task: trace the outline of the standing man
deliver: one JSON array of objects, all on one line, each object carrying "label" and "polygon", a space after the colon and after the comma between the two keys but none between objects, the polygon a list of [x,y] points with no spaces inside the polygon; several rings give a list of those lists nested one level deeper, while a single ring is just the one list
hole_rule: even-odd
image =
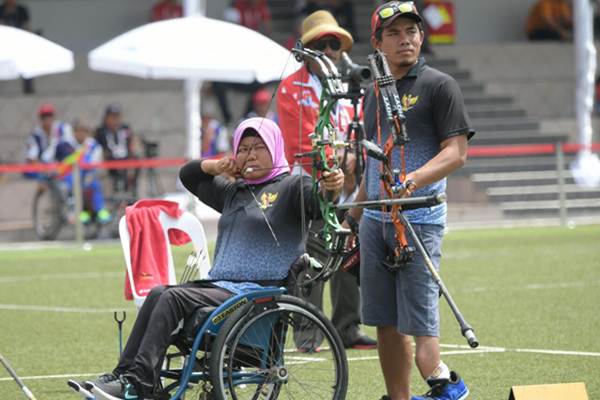
[{"label": "standing man", "polygon": [[[128,125],[123,123],[121,117],[121,110],[119,106],[112,104],[106,107],[102,124],[96,131],[95,139],[102,146],[105,160],[120,160],[137,158],[137,142]],[[137,180],[139,173],[138,169],[133,170],[119,169],[117,170],[108,170],[113,182],[113,191],[129,191],[135,197],[137,194]]]},{"label": "standing man", "polygon": [[[416,343],[415,363],[419,371],[432,389],[425,395],[412,397],[411,400],[462,400],[468,396],[469,391],[462,379],[441,360],[439,344],[439,289],[428,270],[421,255],[414,252],[412,259],[396,268],[388,268],[383,262],[397,246],[394,227],[388,211],[365,210],[360,223],[362,316],[365,324],[377,326],[379,359],[388,393],[381,400],[409,400],[412,359],[411,335]],[[403,106],[409,140],[404,149],[406,165],[405,191],[399,197],[426,196],[445,192],[447,175],[465,164],[467,153],[467,141],[473,134],[460,89],[453,78],[428,66],[420,54],[424,36],[421,17],[413,3],[393,1],[379,6],[371,16],[371,45],[385,54]],[[434,264],[438,269],[447,210],[446,203],[432,207],[406,211],[405,215],[421,239]],[[380,96],[371,86],[365,94],[364,119],[367,138],[382,147],[391,133]],[[369,157],[356,201],[380,199],[381,188],[381,162]],[[392,168],[401,168],[400,150],[396,147],[392,156]],[[362,210],[352,209],[349,214],[356,219],[360,218]]]},{"label": "standing man", "polygon": [[[310,170],[310,158],[296,159],[293,155],[311,150],[311,142],[307,135],[314,132],[318,118],[320,97],[322,88],[319,75],[321,71],[313,62],[307,61],[301,68],[281,82],[277,94],[277,111],[285,143],[286,158],[296,174],[308,174]],[[333,275],[331,282],[332,322],[339,333],[346,348],[365,349],[373,349],[378,344],[359,330],[360,321],[359,306],[359,292],[355,277],[346,272],[338,271]],[[350,51],[353,43],[352,35],[340,27],[335,19],[329,12],[322,10],[313,13],[305,18],[302,24],[302,35],[300,39],[305,47],[324,52],[326,56],[336,64],[340,61],[342,51]],[[332,123],[343,136],[352,118],[348,110],[339,101],[331,116]],[[319,338],[310,338],[310,333],[304,331],[296,338],[296,343],[302,351],[318,351]],[[341,197],[350,201],[356,186],[353,170],[351,165],[346,171],[346,179]],[[317,285],[313,290],[308,300],[321,309],[322,306],[323,285]]]}]

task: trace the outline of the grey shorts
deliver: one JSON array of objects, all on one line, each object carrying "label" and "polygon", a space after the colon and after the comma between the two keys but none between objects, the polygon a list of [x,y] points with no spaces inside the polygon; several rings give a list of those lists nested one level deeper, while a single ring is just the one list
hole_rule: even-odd
[{"label": "grey shorts", "polygon": [[[396,244],[393,225],[389,223],[384,224],[385,232],[381,222],[363,216],[361,220],[359,233],[361,262],[360,273],[362,309],[362,320],[364,324],[375,326],[395,326],[400,333],[413,336],[432,336],[439,337],[439,288],[431,276],[420,253],[415,251],[412,261],[396,272],[391,272],[380,262],[392,252]],[[439,263],[441,256],[441,247],[444,228],[439,225],[426,225],[414,224],[413,228],[421,239],[436,269],[439,270]],[[406,235],[410,245],[414,247],[407,231]]]}]

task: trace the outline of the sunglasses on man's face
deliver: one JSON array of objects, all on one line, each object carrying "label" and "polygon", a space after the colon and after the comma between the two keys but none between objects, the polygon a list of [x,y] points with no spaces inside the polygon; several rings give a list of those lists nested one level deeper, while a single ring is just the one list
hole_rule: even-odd
[{"label": "sunglasses on man's face", "polygon": [[339,39],[335,38],[329,38],[327,39],[322,39],[315,42],[311,45],[312,48],[319,51],[324,51],[328,46],[331,50],[336,51],[340,50],[341,46],[341,42]]}]

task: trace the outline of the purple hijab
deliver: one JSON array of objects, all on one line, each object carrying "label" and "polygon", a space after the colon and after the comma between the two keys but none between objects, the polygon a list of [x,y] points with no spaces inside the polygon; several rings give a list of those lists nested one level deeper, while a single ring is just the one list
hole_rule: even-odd
[{"label": "purple hijab", "polygon": [[280,129],[276,123],[270,119],[259,117],[247,119],[240,123],[233,133],[233,152],[237,155],[239,144],[246,129],[251,128],[257,132],[269,150],[272,160],[273,168],[268,174],[261,178],[256,180],[248,179],[243,179],[250,184],[260,184],[268,181],[279,175],[290,171],[289,165],[285,156],[284,141]]}]

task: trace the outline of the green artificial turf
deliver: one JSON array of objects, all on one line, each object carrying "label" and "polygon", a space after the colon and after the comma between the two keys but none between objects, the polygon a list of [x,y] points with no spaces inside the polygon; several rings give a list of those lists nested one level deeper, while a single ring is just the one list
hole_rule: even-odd
[{"label": "green artificial turf", "polygon": [[[470,399],[507,399],[512,385],[572,382],[585,382],[590,399],[600,398],[600,261],[600,226],[583,226],[574,228],[542,228],[459,231],[447,233],[445,240],[441,275],[463,314],[475,329],[484,352],[469,351],[449,308],[442,302],[442,348],[444,361],[464,377],[471,390]],[[118,357],[117,325],[113,320],[113,310],[126,310],[125,335],[129,332],[135,318],[135,307],[123,299],[124,263],[119,244],[94,246],[90,252],[74,248],[0,252],[0,350],[39,400],[78,398],[66,387],[66,376],[94,375],[112,369]],[[379,399],[385,391],[376,351],[353,351],[348,352],[350,371],[350,385],[347,398],[359,400]],[[0,400],[25,399],[4,369],[0,367]],[[424,392],[427,388],[414,368],[412,383],[413,393]],[[183,267],[189,248],[175,250],[176,265]],[[551,354],[543,351],[557,351],[563,353]],[[365,328],[373,336],[373,328]]]}]

